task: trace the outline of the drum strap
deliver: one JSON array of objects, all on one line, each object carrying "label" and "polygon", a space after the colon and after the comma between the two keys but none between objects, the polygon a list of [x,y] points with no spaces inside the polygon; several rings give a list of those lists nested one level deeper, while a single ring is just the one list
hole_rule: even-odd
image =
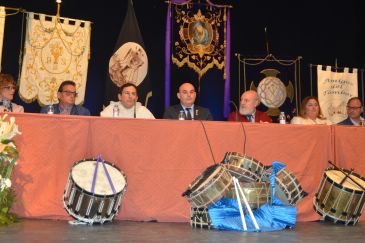
[{"label": "drum strap", "polygon": [[96,165],[94,172],[92,183],[91,193],[94,194],[95,187],[96,181],[96,177],[98,172],[99,162],[103,163],[102,164],[107,178],[110,186],[114,194],[116,193],[115,188],[109,174],[107,169],[105,165],[105,163],[101,156],[102,155],[99,155],[97,160]]}]

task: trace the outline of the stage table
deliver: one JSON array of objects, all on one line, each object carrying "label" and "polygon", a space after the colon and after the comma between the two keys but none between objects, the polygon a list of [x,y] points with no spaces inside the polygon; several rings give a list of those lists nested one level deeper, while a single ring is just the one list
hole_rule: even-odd
[{"label": "stage table", "polygon": [[358,173],[365,175],[365,150],[360,140],[365,136],[365,127],[345,127],[321,125],[301,125],[259,124],[227,122],[128,119],[35,114],[13,114],[22,134],[15,138],[20,155],[12,179],[17,195],[17,202],[12,210],[21,217],[52,219],[71,219],[63,208],[63,194],[70,170],[75,163],[85,158],[96,158],[100,153],[104,159],[117,165],[127,176],[127,190],[123,198],[121,209],[117,219],[144,221],[156,220],[162,222],[185,222],[189,221],[190,204],[180,195],[186,190],[187,186],[209,166],[222,161],[226,152],[239,152],[253,157],[268,166],[274,161],[282,162],[294,173],[304,189],[309,195],[298,204],[298,221],[310,221],[319,219],[319,215],[314,212],[312,202],[328,160],[337,162],[342,166],[355,168]]}]

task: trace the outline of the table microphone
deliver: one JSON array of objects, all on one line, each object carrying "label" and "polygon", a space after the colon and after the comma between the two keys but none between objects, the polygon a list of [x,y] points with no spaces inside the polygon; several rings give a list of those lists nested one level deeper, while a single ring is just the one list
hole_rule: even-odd
[{"label": "table microphone", "polygon": [[136,118],[136,101],[135,99],[134,106],[134,118]]},{"label": "table microphone", "polygon": [[231,105],[232,103],[235,108],[236,117],[235,115],[235,121],[238,121],[238,108],[236,104],[235,105],[235,101],[234,103],[231,99],[230,101]]}]

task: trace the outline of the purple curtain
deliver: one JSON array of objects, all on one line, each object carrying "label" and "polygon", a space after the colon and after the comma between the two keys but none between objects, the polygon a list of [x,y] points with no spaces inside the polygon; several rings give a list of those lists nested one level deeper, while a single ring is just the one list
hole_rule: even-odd
[{"label": "purple curtain", "polygon": [[225,65],[226,77],[225,83],[224,98],[224,116],[227,117],[228,117],[230,109],[229,107],[230,99],[230,59],[231,55],[230,54],[231,48],[231,44],[230,40],[231,36],[230,21],[230,10],[228,7],[227,11],[227,15],[226,38],[226,61]]},{"label": "purple curtain", "polygon": [[170,100],[171,80],[171,68],[170,70],[171,64],[171,8],[172,4],[176,4],[174,3],[181,4],[189,1],[191,0],[171,0],[168,6],[168,10],[166,20],[166,25],[165,46],[165,108],[166,108],[171,105],[170,104]]}]

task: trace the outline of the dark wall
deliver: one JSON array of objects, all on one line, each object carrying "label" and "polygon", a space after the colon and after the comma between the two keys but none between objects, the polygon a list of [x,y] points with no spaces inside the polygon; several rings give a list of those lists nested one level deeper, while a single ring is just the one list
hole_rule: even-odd
[{"label": "dark wall", "polygon": [[[237,73],[237,60],[233,53],[239,53],[246,57],[266,57],[264,28],[268,27],[268,35],[270,52],[278,58],[294,58],[302,55],[302,97],[309,95],[309,63],[315,64],[334,65],[336,58],[339,66],[364,68],[365,60],[364,15],[361,11],[360,1],[350,0],[337,5],[330,1],[233,1],[212,1],[216,3],[224,3],[234,5],[231,13],[232,45],[231,69],[232,99],[238,102],[237,91],[238,86]],[[91,111],[93,115],[98,115],[102,107],[105,78],[107,74],[107,66],[122,24],[127,8],[127,0],[107,1],[64,0],[61,9],[61,16],[92,21],[91,50],[85,104]],[[164,108],[164,45],[167,4],[162,0],[134,0],[134,6],[149,58],[149,73],[153,86],[152,113],[161,118]],[[2,70],[18,77],[19,67],[18,63],[21,39],[22,14],[7,17],[6,24],[2,64]],[[22,0],[3,0],[0,5],[11,7],[20,7],[32,12],[55,15],[57,9],[55,1],[45,0],[30,1]],[[15,102],[25,106],[26,111],[33,112],[39,112],[39,107],[37,103],[25,104],[17,98]]]}]

